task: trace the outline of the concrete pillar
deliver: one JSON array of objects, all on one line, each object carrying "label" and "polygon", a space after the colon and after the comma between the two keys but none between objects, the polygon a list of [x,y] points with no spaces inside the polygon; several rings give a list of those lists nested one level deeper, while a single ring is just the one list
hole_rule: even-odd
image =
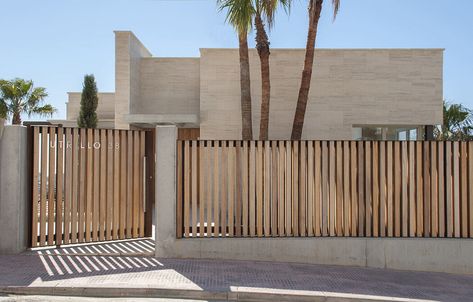
[{"label": "concrete pillar", "polygon": [[157,257],[161,256],[166,249],[173,246],[176,239],[176,150],[177,130],[177,126],[157,126],[156,131],[156,188],[155,211],[156,222],[155,235],[155,244],[156,248],[155,253]]},{"label": "concrete pillar", "polygon": [[29,215],[30,207],[30,168],[28,155],[27,136],[27,128],[23,126],[16,126],[6,126],[4,130],[3,136],[0,140],[0,254],[15,254],[24,251],[28,245],[28,234],[30,227]]}]

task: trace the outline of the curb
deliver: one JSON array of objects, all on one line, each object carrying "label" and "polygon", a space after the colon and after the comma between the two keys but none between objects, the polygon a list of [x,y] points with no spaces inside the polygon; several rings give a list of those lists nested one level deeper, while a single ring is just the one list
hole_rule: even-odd
[{"label": "curb", "polygon": [[271,301],[292,302],[353,302],[357,301],[380,302],[392,301],[405,302],[434,302],[430,300],[424,300],[366,295],[294,290],[268,289],[264,289],[241,287],[232,287],[230,291],[217,291],[174,289],[146,288],[114,288],[80,287],[18,287],[10,286],[8,287],[0,287],[0,293],[14,295],[33,295],[56,296],[115,298],[153,298],[186,299],[216,301],[234,301],[257,302]]}]

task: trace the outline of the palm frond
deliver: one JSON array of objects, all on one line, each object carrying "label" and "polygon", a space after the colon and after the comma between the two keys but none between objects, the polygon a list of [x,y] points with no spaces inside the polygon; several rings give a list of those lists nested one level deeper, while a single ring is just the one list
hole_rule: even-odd
[{"label": "palm frond", "polygon": [[255,8],[252,0],[218,0],[217,3],[219,11],[227,10],[226,22],[232,25],[238,33],[248,33],[252,28],[252,22],[255,12]]},{"label": "palm frond", "polygon": [[28,111],[28,115],[29,117],[34,114],[36,115],[43,116],[51,116],[58,111],[58,110],[51,105],[47,104],[47,105],[31,108],[32,109]]}]

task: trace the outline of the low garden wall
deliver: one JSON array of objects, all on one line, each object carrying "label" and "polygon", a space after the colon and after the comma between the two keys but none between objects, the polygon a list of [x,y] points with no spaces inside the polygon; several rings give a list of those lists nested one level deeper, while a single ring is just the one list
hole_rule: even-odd
[{"label": "low garden wall", "polygon": [[157,257],[174,257],[264,260],[362,266],[463,273],[473,273],[472,204],[470,179],[473,179],[472,143],[460,142],[389,142],[291,141],[261,142],[221,141],[176,141],[176,128],[170,126],[157,128],[156,253]]}]

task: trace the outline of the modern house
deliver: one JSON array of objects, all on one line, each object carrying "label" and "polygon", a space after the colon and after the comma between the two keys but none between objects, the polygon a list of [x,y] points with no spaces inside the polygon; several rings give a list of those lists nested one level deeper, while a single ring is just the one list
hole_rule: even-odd
[{"label": "modern house", "polygon": [[[425,126],[442,124],[443,78],[443,49],[316,49],[316,57],[303,134],[303,139],[384,139],[388,140],[407,139],[422,139]],[[191,138],[241,140],[240,90],[238,49],[200,49],[200,58],[168,58],[154,57],[131,31],[115,31],[115,93],[100,93],[98,111],[99,127],[105,128],[128,129],[136,127],[150,127],[157,124],[176,124],[183,128],[193,128]],[[304,58],[305,49],[271,49],[271,94],[269,139],[289,139],[297,98]],[[254,135],[258,138],[260,109],[261,85],[259,60],[255,50],[250,50],[250,56]],[[68,99],[66,120],[50,122],[69,126],[76,125],[80,104],[80,93],[71,92]]]}]

